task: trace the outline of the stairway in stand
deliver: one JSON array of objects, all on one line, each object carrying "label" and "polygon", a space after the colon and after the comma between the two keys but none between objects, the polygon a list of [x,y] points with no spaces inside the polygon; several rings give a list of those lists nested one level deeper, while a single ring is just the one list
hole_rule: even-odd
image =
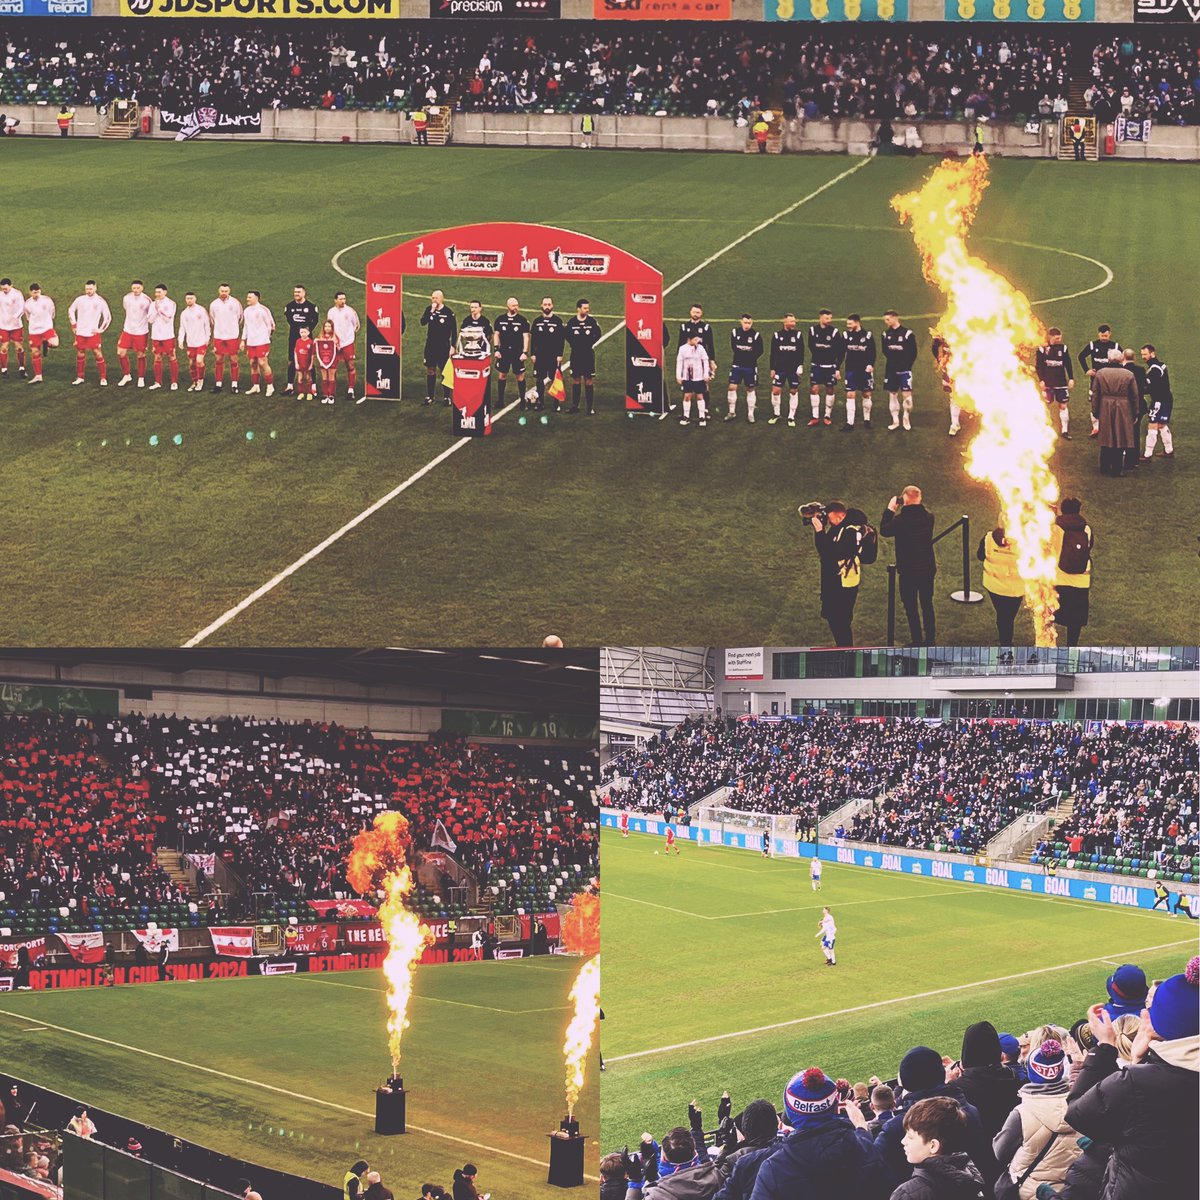
[{"label": "stairway in stand", "polygon": [[194,885],[192,873],[184,865],[182,855],[177,851],[160,847],[156,851],[156,857],[159,867],[169,875],[174,883],[194,901],[198,896],[198,891]]},{"label": "stairway in stand", "polygon": [[[1072,119],[1079,118],[1085,128],[1086,136],[1085,154],[1087,161],[1098,162],[1100,131],[1083,96],[1092,82],[1092,51],[1087,45],[1076,45],[1070,50],[1068,91],[1067,95],[1069,106],[1065,127],[1070,127]],[[1075,156],[1073,140],[1061,129],[1057,154],[1060,160],[1073,160]]]}]

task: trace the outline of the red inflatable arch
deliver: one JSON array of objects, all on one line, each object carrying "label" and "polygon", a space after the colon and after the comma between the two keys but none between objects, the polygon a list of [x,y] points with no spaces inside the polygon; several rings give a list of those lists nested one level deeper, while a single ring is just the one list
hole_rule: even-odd
[{"label": "red inflatable arch", "polygon": [[366,396],[399,400],[401,392],[402,317],[404,288],[415,289],[413,277],[437,278],[534,279],[571,284],[569,300],[563,307],[569,308],[590,282],[625,284],[626,407],[630,412],[664,413],[663,360],[662,275],[649,264],[615,246],[583,234],[548,226],[518,223],[484,223],[428,233],[395,246],[372,259],[367,266],[366,308],[368,319]]}]

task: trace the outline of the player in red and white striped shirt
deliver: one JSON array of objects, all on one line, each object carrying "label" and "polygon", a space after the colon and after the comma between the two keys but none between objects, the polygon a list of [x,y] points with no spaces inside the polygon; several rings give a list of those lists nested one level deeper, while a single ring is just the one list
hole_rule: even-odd
[{"label": "player in red and white striped shirt", "polygon": [[260,292],[253,290],[247,294],[246,306],[243,312],[243,327],[242,348],[246,351],[250,366],[251,384],[247,394],[257,394],[260,390],[259,380],[260,370],[266,387],[265,396],[274,396],[273,376],[269,363],[270,339],[275,330],[275,323],[271,310],[261,303]]},{"label": "player in red and white striped shirt", "polygon": [[210,303],[209,314],[211,318],[215,355],[215,384],[213,391],[219,394],[223,389],[224,363],[230,363],[231,392],[238,394],[240,326],[242,314],[242,304],[232,296],[229,284],[220,284],[217,299]]},{"label": "player in red and white striped shirt", "polygon": [[130,350],[137,354],[137,384],[139,388],[145,386],[146,353],[148,345],[153,301],[145,295],[143,281],[136,279],[131,282],[131,291],[122,299],[125,316],[122,330],[118,342],[118,358],[123,373],[117,384],[122,387],[133,381],[130,371]]},{"label": "player in red and white striped shirt", "polygon": [[197,303],[195,292],[188,292],[185,296],[185,307],[179,315],[179,325],[178,344],[188,355],[190,380],[189,392],[199,392],[203,390],[205,367],[205,357],[212,328],[208,312]]},{"label": "player in red and white striped shirt", "polygon": [[26,375],[25,361],[23,321],[24,315],[24,298],[21,292],[12,286],[11,279],[7,277],[0,279],[0,377],[8,374],[9,350],[10,343],[15,343],[17,351],[18,372],[22,377]]},{"label": "player in red and white striped shirt", "polygon": [[77,297],[69,307],[69,320],[75,337],[77,376],[71,386],[77,386],[85,382],[86,357],[89,350],[93,353],[99,374],[100,386],[107,386],[107,368],[102,349],[102,335],[112,323],[111,311],[107,303],[97,292],[95,280],[86,280],[84,294]]},{"label": "player in red and white striped shirt", "polygon": [[175,332],[176,302],[168,296],[166,285],[161,283],[155,286],[152,304],[150,333],[154,362],[154,382],[148,390],[160,389],[162,385],[164,359],[170,359],[170,391],[178,390],[179,367],[176,352]]},{"label": "player in red and white striped shirt", "polygon": [[55,306],[53,301],[50,297],[42,295],[39,283],[31,283],[29,295],[24,304],[24,310],[28,321],[29,341],[34,375],[28,382],[34,384],[42,382],[42,363],[43,347],[58,346],[58,336],[54,330]]},{"label": "player in red and white striped shirt", "polygon": [[338,292],[335,296],[334,305],[328,310],[327,318],[332,321],[339,344],[339,360],[346,363],[348,380],[348,399],[355,400],[356,380],[355,345],[361,323],[355,310],[347,305],[345,292]]}]

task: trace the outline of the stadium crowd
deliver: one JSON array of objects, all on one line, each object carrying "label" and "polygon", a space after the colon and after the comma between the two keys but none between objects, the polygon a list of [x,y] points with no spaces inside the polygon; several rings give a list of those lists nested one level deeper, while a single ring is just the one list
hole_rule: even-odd
[{"label": "stadium crowd", "polygon": [[227,718],[199,721],[173,716],[125,716],[105,721],[44,714],[0,715],[0,888],[10,909],[77,906],[83,916],[96,897],[110,909],[188,899],[156,864],[158,846],[220,855],[242,873],[250,891],[268,891],[287,899],[314,899],[350,890],[344,879],[345,857],[354,835],[382,809],[400,809],[409,818],[418,849],[446,848],[484,884],[492,873],[517,866],[588,865],[595,862],[596,831],[587,798],[592,781],[590,755],[515,746],[483,746],[438,734],[424,742],[382,742],[369,732],[326,724]]},{"label": "stadium crowd", "polygon": [[1076,723],[973,720],[938,722],[901,718],[862,721],[824,712],[799,719],[766,721],[725,717],[690,719],[650,740],[643,749],[625,751],[602,766],[601,781],[612,785],[607,803],[618,808],[658,811],[681,811],[721,786],[731,789],[720,803],[727,808],[776,814],[828,814],[850,800],[869,800],[839,834],[850,839],[908,848],[940,848],[972,854],[1023,813],[1041,811],[1069,796],[1077,806],[1066,828],[1089,831],[1089,852],[1122,837],[1144,854],[1194,855],[1198,844],[1195,796],[1199,777],[1196,727],[1106,725],[1094,732]]},{"label": "stadium crowd", "polygon": [[986,1018],[970,1025],[952,1048],[915,1045],[897,1063],[879,1064],[868,1082],[853,1084],[816,1066],[796,1072],[784,1086],[782,1110],[771,1100],[756,1098],[735,1114],[728,1090],[718,1101],[715,1130],[705,1131],[704,1109],[690,1104],[687,1124],[670,1129],[660,1141],[645,1132],[635,1152],[610,1152],[601,1162],[601,1200],[784,1200],[851,1196],[858,1200],[1137,1200],[1151,1196],[1183,1200],[1200,1190],[1194,1131],[1200,1118],[1200,958],[1192,958],[1183,971],[1151,985],[1136,964],[1122,964],[1106,980],[1107,998],[1091,1006],[1070,1028],[1047,1021],[1019,1037],[999,1032]]},{"label": "stadium crowd", "polygon": [[1121,115],[1136,118],[1149,118],[1161,124],[1190,125],[1200,123],[1200,59],[1194,46],[1189,49],[1186,40],[1140,42],[1128,35],[1103,40],[1093,51],[1092,81],[1084,96],[1100,121],[1107,122]]},{"label": "stadium crowd", "polygon": [[[208,24],[156,22],[138,26],[95,21],[76,31],[27,20],[6,25],[0,103],[34,100],[100,105],[122,98],[184,112],[202,103],[246,107],[410,109],[433,103],[498,112],[542,110],[733,117],[749,122],[761,107],[780,105],[788,116],[894,118],[1057,115],[1071,82],[1067,39],[1044,29],[989,33],[932,27],[920,33],[899,34],[891,28],[743,24],[675,26],[650,22],[632,30],[578,22],[531,23],[512,33],[488,24],[453,29],[424,22],[357,23],[353,30],[288,25],[268,32]],[[1129,86],[1139,107],[1162,122],[1195,123],[1197,63],[1180,42],[1139,29],[1137,38],[1095,35],[1096,79],[1121,105],[1123,89]],[[1088,35],[1076,30],[1071,45]]]}]

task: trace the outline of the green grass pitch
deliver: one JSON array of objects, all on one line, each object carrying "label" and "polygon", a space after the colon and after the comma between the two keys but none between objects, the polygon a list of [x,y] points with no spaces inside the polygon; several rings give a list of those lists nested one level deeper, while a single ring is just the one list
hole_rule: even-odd
[{"label": "green grass pitch", "polygon": [[[622,337],[601,346],[597,419],[559,417],[522,428],[508,415],[489,439],[458,451],[207,639],[236,644],[525,644],[553,629],[571,643],[827,643],[818,610],[816,556],[795,512],[801,500],[841,497],[877,516],[899,486],[919,481],[941,528],[969,512],[976,540],[997,515],[988,490],[966,479],[961,460],[967,438],[951,439],[927,344],[939,301],[922,279],[910,234],[897,226],[888,198],[917,184],[933,160],[877,159],[727,250],[666,298],[672,325],[698,300],[716,324],[720,350],[742,309],[754,312],[767,338],[783,312],[860,311],[877,331],[883,310],[895,306],[921,336],[913,433],[888,435],[884,396],[872,432],[714,424],[704,431],[622,414]],[[0,200],[13,217],[0,266],[23,289],[35,278],[58,303],[61,332],[69,303],[90,275],[117,310],[132,276],[210,299],[224,280],[239,294],[256,287],[278,315],[299,280],[324,309],[339,286],[360,306],[365,261],[398,240],[429,228],[489,219],[546,221],[607,238],[658,265],[668,285],[860,162],[852,159],[502,149],[97,142],[17,139],[5,146]],[[449,414],[415,402],[424,389],[418,342],[408,341],[402,402],[325,407],[288,400],[68,386],[75,367],[68,340],[48,361],[44,388],[0,380],[3,637],[12,644],[178,644],[192,637],[451,445]],[[1124,345],[1154,340],[1173,372],[1178,453],[1120,481],[1099,477],[1082,385],[1072,398],[1074,442],[1059,444],[1054,463],[1064,490],[1082,495],[1098,540],[1089,642],[1142,641],[1151,604],[1158,641],[1191,639],[1196,469],[1192,391],[1200,364],[1184,265],[1200,257],[1200,232],[1177,217],[1194,175],[1187,164],[1089,165],[997,160],[971,244],[1039,302],[1040,317],[1063,327],[1074,352],[1107,320]],[[959,541],[941,543],[940,641],[977,644],[995,636],[989,605],[952,606]],[[867,571],[854,628],[860,644],[885,638],[884,561]],[[446,291],[460,313],[474,290],[492,309],[515,287],[527,313],[536,307],[543,284],[447,282]],[[616,325],[620,301],[612,284],[589,296],[605,330]],[[577,295],[556,287],[558,310],[569,313]],[[115,372],[115,331],[105,347]]]},{"label": "green grass pitch", "polygon": [[[697,1098],[714,1128],[717,1097],[729,1087],[736,1111],[760,1095],[781,1106],[783,1088],[794,1072],[815,1064],[852,1082],[893,1077],[906,1050],[921,1043],[958,1058],[964,1029],[979,1019],[1018,1035],[1047,1020],[1069,1025],[1106,996],[1103,983],[1117,962],[1136,961],[1152,979],[1179,972],[1196,949],[1197,927],[1186,918],[826,863],[821,894],[811,892],[807,859],[764,860],[753,852],[682,844],[680,857],[655,856],[662,839],[638,834],[626,840],[606,829],[601,843],[605,875],[603,1148],[607,1150],[686,1122],[687,1104]],[[829,904],[837,923],[837,966],[827,968],[815,936],[823,904]]]},{"label": "green grass pitch", "polygon": [[[568,992],[580,962],[569,957],[419,968],[400,1070],[408,1093],[408,1134],[386,1138],[374,1135],[374,1090],[389,1076],[382,974],[376,971],[155,984],[110,989],[14,994],[0,997],[0,1052],[10,1072],[226,1153],[340,1186],[344,1169],[358,1157],[367,1159],[398,1197],[415,1195],[426,1180],[449,1186],[454,1169],[471,1160],[480,1167],[480,1187],[502,1197],[548,1198],[561,1192],[546,1185],[547,1136],[564,1114],[564,1073],[561,1043],[569,1017]],[[598,1060],[593,1053],[578,1111],[583,1131],[595,1140],[599,1119]]]}]

